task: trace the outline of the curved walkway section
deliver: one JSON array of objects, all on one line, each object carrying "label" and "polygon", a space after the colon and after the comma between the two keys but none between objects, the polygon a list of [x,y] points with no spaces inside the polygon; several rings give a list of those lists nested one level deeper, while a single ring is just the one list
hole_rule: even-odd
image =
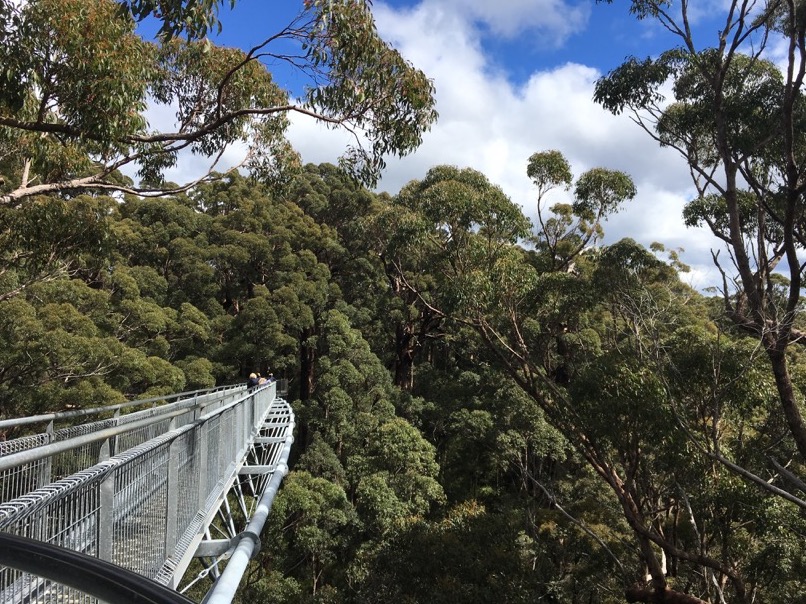
[{"label": "curved walkway section", "polygon": [[67,589],[89,594],[104,601],[119,604],[193,604],[193,601],[175,591],[132,572],[91,556],[32,539],[0,532],[0,564],[40,576]]}]

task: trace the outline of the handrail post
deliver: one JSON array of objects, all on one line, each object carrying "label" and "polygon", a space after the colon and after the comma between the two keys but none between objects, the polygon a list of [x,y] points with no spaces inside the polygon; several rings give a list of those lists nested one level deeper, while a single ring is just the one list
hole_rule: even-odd
[{"label": "handrail post", "polygon": [[[41,469],[41,482],[36,486],[39,487],[49,484],[52,480],[52,470],[53,460],[52,456],[48,456],[43,461]],[[47,440],[48,444],[53,442],[55,438],[54,420],[51,420],[48,424],[46,430]]]},{"label": "handrail post", "polygon": [[[110,455],[114,456],[117,452],[117,445],[118,437],[114,436],[110,438]],[[114,413],[113,417],[115,421],[115,425],[119,425],[119,423],[121,416],[121,409],[117,408]]]},{"label": "handrail post", "polygon": [[198,510],[204,510],[206,503],[208,486],[209,466],[209,449],[208,444],[209,422],[205,422],[198,426],[198,454],[199,458],[198,495],[199,499],[198,504]]},{"label": "handrail post", "polygon": [[169,450],[167,474],[166,518],[165,535],[165,555],[166,559],[172,555],[176,545],[178,521],[179,503],[179,488],[180,484],[179,477],[179,438],[174,438],[169,445]]},{"label": "handrail post", "polygon": [[115,473],[110,470],[99,484],[99,499],[97,543],[98,551],[98,557],[103,560],[113,563],[114,517],[114,493]]}]

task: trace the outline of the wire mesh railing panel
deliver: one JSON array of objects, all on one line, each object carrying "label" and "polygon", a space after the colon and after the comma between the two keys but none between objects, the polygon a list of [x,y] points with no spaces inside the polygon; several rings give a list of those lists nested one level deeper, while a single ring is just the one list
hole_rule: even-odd
[{"label": "wire mesh railing panel", "polygon": [[185,413],[176,417],[173,424],[177,427],[186,425],[193,422],[197,416],[197,412],[198,408],[194,406],[188,409]]},{"label": "wire mesh railing panel", "polygon": [[49,459],[41,459],[11,468],[0,473],[0,501],[8,501],[19,497],[51,482],[51,465]]},{"label": "wire mesh railing panel", "polygon": [[179,543],[187,527],[191,524],[199,509],[199,476],[201,469],[201,460],[199,454],[199,446],[202,430],[195,430],[182,435],[176,442],[178,457],[178,499],[180,503],[177,515],[176,529],[172,542],[175,544]]},{"label": "wire mesh railing panel", "polygon": [[215,416],[205,424],[207,429],[205,436],[207,444],[207,457],[205,465],[207,472],[206,482],[208,486],[207,491],[208,496],[214,489],[217,482],[219,462],[221,438],[219,427],[220,425],[220,416]]},{"label": "wire mesh railing panel", "polygon": [[186,408],[188,412],[173,419],[175,428],[182,426],[192,421],[194,413],[197,408],[196,403],[196,397],[193,398],[180,400],[165,406],[153,407],[121,415],[116,418],[116,425],[125,425],[147,418],[156,417],[164,414],[169,411]]},{"label": "wire mesh railing panel", "polygon": [[223,477],[226,469],[232,462],[237,460],[236,456],[240,447],[244,445],[239,437],[240,431],[238,430],[239,416],[238,408],[243,406],[239,406],[228,409],[222,413],[219,432],[222,440],[222,449],[219,454],[219,458],[218,475]]},{"label": "wire mesh railing panel", "polygon": [[97,554],[97,512],[100,505],[97,477],[99,470],[90,470],[40,489],[15,500],[0,505],[0,530],[54,544],[90,554]]},{"label": "wire mesh railing panel", "polygon": [[128,450],[155,438],[169,430],[172,424],[170,417],[160,421],[158,421],[147,426],[129,431],[117,437],[115,448],[120,452]]},{"label": "wire mesh railing panel", "polygon": [[227,404],[227,401],[223,399],[211,400],[203,400],[208,397],[202,397],[202,400],[200,404],[204,404],[204,413],[208,414],[218,410]]},{"label": "wire mesh railing panel", "polygon": [[[0,530],[46,542],[97,557],[99,551],[98,518],[100,499],[98,471],[88,471],[40,489],[20,498],[0,505]],[[78,591],[42,578],[5,567],[0,567],[0,602],[96,602],[94,598]]]},{"label": "wire mesh railing panel", "polygon": [[[264,473],[238,473],[242,466],[275,464],[294,418],[273,408],[274,386],[251,393],[226,394],[233,402],[221,408],[211,397],[197,397],[196,407],[186,401],[165,417],[151,416],[151,410],[123,417],[140,416],[127,432],[126,426],[115,426],[97,434],[86,428],[76,440],[41,444],[42,451],[9,452],[13,457],[0,458],[0,485],[0,530],[56,545],[97,557],[170,586],[175,584],[189,564],[219,506],[228,507],[227,491],[248,479],[248,494],[259,495],[255,483],[266,484]],[[0,602],[90,602],[94,599],[26,573],[0,567]],[[254,436],[270,435],[279,441],[254,447]],[[74,468],[81,469],[56,482],[44,484]],[[242,500],[235,507],[245,510]],[[227,532],[236,534],[234,525]]]},{"label": "wire mesh railing panel", "polygon": [[169,453],[169,443],[162,443],[158,447],[148,451],[115,470],[114,475],[114,521],[112,555],[111,561],[115,564],[152,578],[161,566],[165,558],[165,531],[167,516],[167,484]]},{"label": "wire mesh railing panel", "polygon": [[51,463],[51,481],[55,481],[77,473],[100,462],[102,442],[90,442],[75,447],[67,451],[55,454],[50,457]]},{"label": "wire mesh railing panel", "polygon": [[85,593],[62,584],[58,583],[8,567],[0,567],[0,597],[3,604],[27,604],[40,603],[44,604],[57,603],[82,604],[96,604],[100,600]]},{"label": "wire mesh railing panel", "polygon": [[18,452],[47,444],[52,441],[52,435],[47,433],[42,433],[38,434],[25,436],[7,441],[0,441],[0,456]]},{"label": "wire mesh railing panel", "polygon": [[102,420],[58,429],[54,431],[54,441],[62,441],[88,434],[107,428],[115,426],[117,423],[116,418],[109,418]]},{"label": "wire mesh railing panel", "polygon": [[45,526],[45,538],[41,540],[69,549],[97,557],[99,550],[99,513],[100,507],[99,482],[93,481],[82,485],[70,494],[57,500],[47,507],[47,515],[38,521]]}]

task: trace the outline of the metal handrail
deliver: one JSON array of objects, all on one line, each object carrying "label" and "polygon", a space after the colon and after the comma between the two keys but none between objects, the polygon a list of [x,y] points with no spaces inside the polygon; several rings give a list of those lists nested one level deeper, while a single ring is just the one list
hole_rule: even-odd
[{"label": "metal handrail", "polygon": [[[210,549],[208,526],[227,506],[227,493],[249,482],[248,493],[256,499],[258,514],[269,505],[283,476],[294,429],[293,413],[285,400],[277,398],[275,383],[251,390],[233,389],[240,394],[232,399],[232,392],[176,402],[160,407],[159,415],[45,444],[0,457],[0,495],[11,492],[13,499],[0,500],[0,530],[75,549],[133,570],[175,589],[194,556],[207,556]],[[55,593],[49,581],[0,567],[0,593]],[[61,474],[67,459],[67,467],[79,462],[92,464],[53,483],[49,476]],[[141,443],[110,457],[114,440]],[[236,567],[227,572],[228,582],[232,582]],[[243,521],[251,522],[251,512]],[[13,487],[4,490],[4,483]]]},{"label": "metal handrail", "polygon": [[31,416],[16,418],[0,419],[0,429],[25,425],[70,419],[96,414],[114,412],[127,408],[172,399],[185,399],[229,389],[245,389],[244,385],[228,385],[204,389],[200,389],[162,396],[158,396],[105,406],[82,409],[69,410]]},{"label": "metal handrail", "polygon": [[186,409],[180,409],[150,418],[126,424],[113,428],[109,428],[84,435],[18,452],[0,456],[0,472],[25,464],[35,462],[53,455],[75,449],[80,446],[106,440],[110,438],[170,419],[186,413]]},{"label": "metal handrail", "polygon": [[113,604],[193,604],[192,600],[169,588],[133,572],[92,556],[40,541],[16,535],[0,532],[0,565],[35,575]]}]

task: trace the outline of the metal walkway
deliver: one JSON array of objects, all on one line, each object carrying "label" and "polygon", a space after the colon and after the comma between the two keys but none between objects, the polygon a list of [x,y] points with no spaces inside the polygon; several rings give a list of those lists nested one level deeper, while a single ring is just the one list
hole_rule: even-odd
[{"label": "metal walkway", "polygon": [[[100,408],[0,421],[0,429],[21,431],[29,434],[0,444],[0,604],[115,601],[149,602],[186,601],[179,593],[206,593],[205,604],[231,602],[248,562],[259,546],[259,536],[284,473],[293,440],[294,416],[289,404],[277,395],[276,381],[249,392],[244,386],[199,391]],[[144,588],[137,594],[139,577]]]}]

